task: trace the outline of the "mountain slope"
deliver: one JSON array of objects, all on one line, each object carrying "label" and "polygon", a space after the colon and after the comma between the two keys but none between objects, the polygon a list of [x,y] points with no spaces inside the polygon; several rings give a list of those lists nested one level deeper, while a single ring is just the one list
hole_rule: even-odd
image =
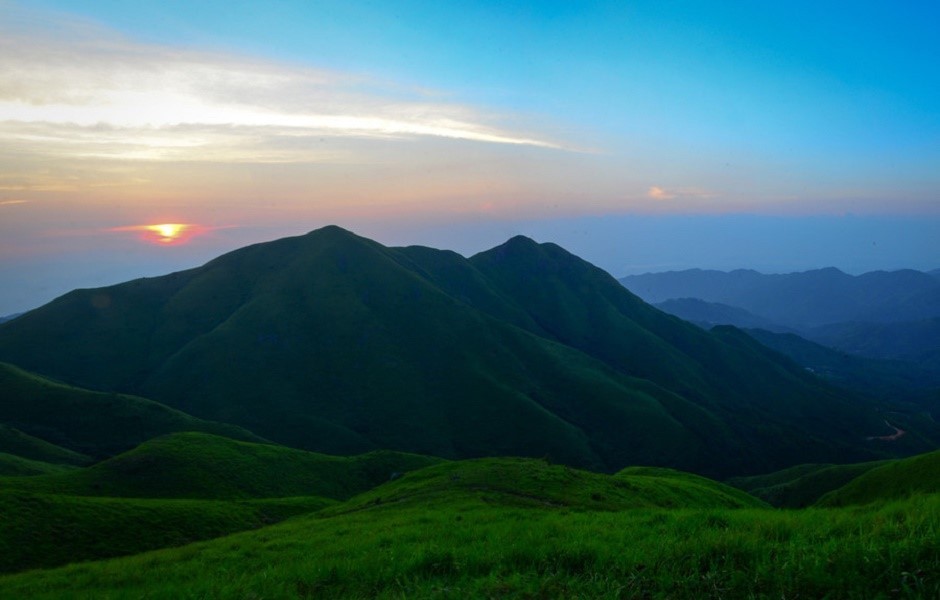
[{"label": "mountain slope", "polygon": [[842,465],[823,464],[817,465],[801,465],[773,473],[757,476],[733,478],[725,482],[777,507],[790,508],[803,508],[813,505],[824,495],[840,488],[866,472],[891,461],[877,461]]},{"label": "mountain slope", "polygon": [[[0,423],[0,452],[17,456],[27,459],[41,461],[47,463],[70,465],[84,465],[93,461],[90,457],[55,445],[35,437],[26,434],[10,426]],[[0,364],[0,370],[4,369],[4,365]]]},{"label": "mountain slope", "polygon": [[888,323],[869,323],[857,322],[837,323],[815,328],[807,332],[805,337],[824,345],[853,354],[883,360],[902,360],[914,362],[924,367],[940,371],[940,318],[924,319],[925,320]]},{"label": "mountain slope", "polygon": [[0,477],[13,476],[31,476],[65,472],[77,467],[60,464],[49,463],[20,457],[21,456],[0,452]]},{"label": "mountain slope", "polygon": [[136,448],[87,468],[51,475],[4,481],[4,487],[30,492],[67,494],[81,496],[101,496],[151,498],[238,499],[307,496],[344,499],[388,481],[394,475],[437,463],[440,459],[387,451],[378,451],[354,457],[340,457],[317,454],[274,445],[243,442],[208,434],[189,432],[172,434],[147,441]]},{"label": "mountain slope", "polygon": [[547,456],[558,462],[612,471],[631,464],[672,466],[715,476],[767,471],[803,462],[858,461],[883,456],[894,448],[864,442],[884,429],[881,414],[863,400],[830,387],[742,335],[708,333],[646,305],[607,274],[554,245],[519,238],[470,259],[427,248],[387,248],[334,226],[310,234],[242,248],[189,271],[93,290],[77,290],[0,327],[0,357],[74,384],[144,395],[202,418],[234,423],[274,441],[315,451],[350,454],[381,447],[452,458],[491,455]]},{"label": "mountain slope", "polygon": [[811,370],[816,374],[834,383],[884,397],[895,396],[907,391],[940,387],[940,368],[934,369],[909,361],[872,359],[847,353],[808,340],[794,334],[772,332],[759,329],[747,329],[746,333],[763,344],[787,356],[802,366]]},{"label": "mountain slope", "polygon": [[[9,428],[0,428],[0,444],[5,438],[7,451],[29,458],[73,464],[83,464],[83,455],[102,458],[127,450],[154,436],[176,431],[201,431],[248,440],[262,441],[240,427],[198,419],[153,401],[123,394],[95,392],[55,382],[5,363],[0,363],[0,423],[8,424]],[[16,430],[28,433],[32,443],[28,449],[23,442],[24,437],[11,434]],[[41,449],[34,437],[46,443]]]},{"label": "mountain slope", "polygon": [[830,507],[893,501],[920,494],[940,494],[940,450],[916,456],[892,461],[867,471],[844,486],[825,495],[818,501],[817,506]]},{"label": "mountain slope", "polygon": [[65,564],[140,553],[156,549],[182,545],[268,525],[298,514],[313,512],[331,504],[330,500],[312,497],[248,501],[172,500],[85,497],[26,493],[16,490],[0,489],[0,549],[0,573],[55,567]]}]

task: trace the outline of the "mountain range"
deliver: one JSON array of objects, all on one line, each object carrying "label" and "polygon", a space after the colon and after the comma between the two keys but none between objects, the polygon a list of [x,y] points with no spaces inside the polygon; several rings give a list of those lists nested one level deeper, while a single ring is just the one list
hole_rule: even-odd
[{"label": "mountain range", "polygon": [[759,473],[800,463],[860,461],[932,449],[937,431],[914,415],[891,415],[911,433],[890,443],[866,439],[890,433],[882,406],[854,393],[832,386],[737,330],[720,327],[710,333],[649,306],[601,270],[558,247],[519,237],[468,259],[452,252],[421,247],[389,248],[331,225],[306,235],[245,247],[190,270],[98,289],[76,290],[0,326],[0,359],[59,382],[112,395],[135,395],[204,421],[232,425],[261,438],[308,450],[339,454],[389,449],[453,458],[499,455],[546,457],[562,463],[611,472],[635,464],[671,466],[713,476]]},{"label": "mountain range", "polygon": [[628,276],[620,279],[622,284],[646,301],[654,304],[681,298],[693,298],[739,308],[784,327],[805,330],[834,323],[856,322],[888,323],[940,318],[940,280],[936,275],[913,270],[877,271],[853,276],[831,267],[823,269],[787,274],[764,274],[751,270],[736,270],[729,272],[696,269]]}]

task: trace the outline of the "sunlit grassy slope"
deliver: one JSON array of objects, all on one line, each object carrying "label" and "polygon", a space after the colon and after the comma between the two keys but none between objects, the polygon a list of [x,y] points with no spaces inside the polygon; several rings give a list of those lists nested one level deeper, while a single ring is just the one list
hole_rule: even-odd
[{"label": "sunlit grassy slope", "polygon": [[202,433],[189,432],[166,435],[149,441],[132,450],[84,469],[45,476],[0,480],[0,485],[23,491],[91,496],[107,496],[149,498],[236,499],[300,496],[306,495],[342,499],[369,489],[405,472],[436,463],[439,459],[390,451],[377,451],[358,456],[340,457],[312,453],[275,445],[244,442]]},{"label": "sunlit grassy slope", "polygon": [[[761,508],[684,508],[681,493],[667,501],[674,508],[661,508],[663,487],[651,496],[640,480],[685,480],[681,474],[631,473],[613,476],[582,474],[536,461],[488,460],[436,465],[391,482],[345,504],[253,532],[122,559],[0,577],[1,597],[74,598],[429,598],[452,597],[547,598],[688,598],[731,597],[933,598],[940,594],[940,552],[940,495],[923,496],[872,508],[783,511]],[[617,481],[637,483],[635,500]]]},{"label": "sunlit grassy slope", "polygon": [[917,495],[940,493],[940,450],[931,453],[889,462],[872,469],[854,479],[846,485],[823,496],[817,505],[831,507],[891,501]]},{"label": "sunlit grassy slope", "polygon": [[[47,443],[42,445],[35,442],[29,447],[21,443],[14,447],[10,430],[0,430],[0,444],[6,439],[7,452],[51,462],[82,463],[83,458],[76,453],[101,458],[127,450],[155,436],[176,431],[202,431],[242,439],[261,441],[258,437],[236,426],[202,420],[166,406],[140,397],[86,390],[55,382],[5,363],[0,363],[0,422]],[[49,445],[59,446],[57,450]]]},{"label": "sunlit grassy slope", "polygon": [[94,290],[78,290],[0,326],[0,358],[77,385],[141,394],[201,418],[238,424],[270,440],[315,451],[346,455],[383,448],[454,458],[509,455],[537,457],[608,472],[635,464],[669,466],[720,477],[768,471],[805,462],[851,462],[930,449],[930,438],[910,435],[899,445],[865,443],[865,437],[885,433],[878,405],[827,385],[744,336],[728,332],[709,333],[644,304],[604,272],[557,247],[519,237],[471,259],[427,248],[389,248],[332,226],[305,235],[239,249],[192,270]]}]

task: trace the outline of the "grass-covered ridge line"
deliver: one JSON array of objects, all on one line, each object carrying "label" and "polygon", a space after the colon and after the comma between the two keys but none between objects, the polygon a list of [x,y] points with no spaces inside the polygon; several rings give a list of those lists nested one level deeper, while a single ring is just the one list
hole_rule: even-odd
[{"label": "grass-covered ridge line", "polygon": [[43,475],[66,472],[78,468],[74,466],[50,463],[24,458],[11,454],[0,452],[0,477],[13,476],[26,476]]},{"label": "grass-covered ridge line", "polygon": [[677,509],[643,508],[620,511],[575,510],[546,503],[492,503],[490,494],[458,495],[442,490],[438,502],[383,502],[336,514],[333,509],[256,531],[145,555],[0,578],[0,596],[40,598],[207,598],[283,597],[288,598],[438,598],[445,594],[457,597],[544,598],[569,597],[614,598],[792,597],[927,598],[940,596],[940,552],[940,495],[922,496],[873,508],[784,511],[765,509]]},{"label": "grass-covered ridge line", "polygon": [[934,452],[899,460],[891,461],[870,470],[856,478],[844,486],[823,496],[817,504],[821,506],[833,507],[881,502],[889,502],[917,495],[931,494],[935,496],[940,494],[940,450]]},{"label": "grass-covered ridge line", "polygon": [[149,498],[239,499],[299,496],[318,496],[336,499],[344,499],[388,481],[404,472],[440,462],[437,458],[387,451],[377,451],[358,456],[340,457],[317,454],[276,445],[245,442],[197,432],[168,434],[146,442],[132,450],[84,469],[53,475],[1,480],[0,484],[23,491],[91,496],[105,496]]},{"label": "grass-covered ridge line", "polygon": [[769,474],[747,477],[731,478],[727,483],[763,500],[774,506],[789,508],[801,508],[813,505],[826,494],[840,488],[856,478],[872,469],[887,464],[892,461],[876,461],[843,465],[821,464],[801,465]]},{"label": "grass-covered ridge line", "polygon": [[[23,370],[13,365],[0,362],[0,422],[50,444],[99,459],[128,450],[147,440],[162,434],[183,431],[201,431],[239,439],[264,441],[240,427],[198,419],[178,410],[144,398],[122,394],[98,392],[66,385]],[[76,457],[67,462],[75,463],[81,459]],[[10,451],[28,458],[34,457]]]},{"label": "grass-covered ridge line", "polygon": [[385,504],[437,505],[469,499],[480,499],[494,505],[568,508],[576,510],[593,510],[614,511],[631,509],[661,507],[702,508],[740,508],[765,506],[761,501],[738,490],[704,478],[664,469],[658,474],[624,471],[614,476],[580,470],[565,466],[548,464],[544,460],[517,458],[485,458],[443,463],[409,473],[398,479],[375,488],[331,509],[340,512]]},{"label": "grass-covered ridge line", "polygon": [[[91,463],[92,459],[88,456],[60,447],[38,438],[24,433],[11,426],[0,423],[0,452],[17,456],[28,459],[50,463],[72,465],[85,465]],[[0,370],[5,365],[0,364]]]},{"label": "grass-covered ridge line", "polygon": [[313,497],[243,501],[172,500],[78,497],[65,495],[35,494],[0,488],[0,573],[53,567],[71,563],[132,554],[214,538],[240,531],[262,527],[298,514],[313,512],[331,504],[331,500]]}]

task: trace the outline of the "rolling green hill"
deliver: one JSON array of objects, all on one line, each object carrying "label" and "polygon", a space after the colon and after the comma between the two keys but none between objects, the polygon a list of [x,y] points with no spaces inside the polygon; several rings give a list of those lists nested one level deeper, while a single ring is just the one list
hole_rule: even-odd
[{"label": "rolling green hill", "polygon": [[[26,434],[12,427],[0,423],[0,452],[14,455],[28,459],[57,464],[80,465],[88,464],[93,461],[90,457],[55,445],[48,442]],[[0,373],[7,366],[0,363]]]},{"label": "rolling green hill", "polygon": [[83,469],[46,476],[0,480],[5,487],[22,491],[76,495],[146,498],[236,499],[308,496],[343,499],[376,486],[401,473],[439,462],[435,458],[389,451],[376,451],[359,456],[339,457],[316,454],[275,445],[244,442],[202,433],[189,432],[172,434],[150,440],[130,451]]},{"label": "rolling green hill", "polygon": [[875,461],[871,462],[841,465],[823,464],[803,465],[764,475],[728,479],[727,483],[769,503],[774,506],[788,508],[801,508],[813,505],[824,495],[840,488],[870,470],[888,463],[891,461]]},{"label": "rolling green hill", "polygon": [[0,488],[0,573],[57,566],[69,563],[138,553],[217,537],[274,523],[295,515],[315,511],[330,505],[331,501],[316,497],[241,501],[172,500],[81,497],[56,494],[36,494]]},{"label": "rolling green hill", "polygon": [[929,453],[900,460],[895,460],[867,471],[844,486],[827,494],[820,499],[817,506],[833,507],[880,502],[889,502],[919,494],[940,494],[940,450]]},{"label": "rolling green hill", "polygon": [[[0,427],[0,444],[7,452],[50,462],[66,462],[74,465],[88,461],[80,455],[102,458],[127,450],[153,437],[175,431],[202,431],[240,439],[262,441],[258,437],[236,426],[197,419],[179,411],[146,399],[122,394],[91,391],[55,382],[5,363],[0,363],[0,421],[9,427]],[[30,434],[26,437],[15,434],[15,429]]]},{"label": "rolling green hill", "polygon": [[[533,461],[484,460],[431,466],[343,504],[259,530],[137,556],[0,577],[0,596],[14,598],[442,598],[692,598],[733,597],[931,598],[940,593],[940,562],[936,545],[940,522],[940,495],[922,496],[886,505],[848,509],[781,511],[759,508],[656,508],[630,500],[616,477],[585,473]],[[682,481],[684,475],[641,471],[622,475],[645,496],[650,488],[640,488],[640,480]],[[607,507],[591,495],[612,493]],[[610,510],[621,501],[627,510]]]},{"label": "rolling green hill", "polygon": [[339,455],[384,448],[452,458],[503,455],[548,457],[557,462],[611,472],[632,464],[669,466],[716,476],[762,472],[806,462],[848,462],[928,449],[932,440],[911,435],[902,447],[863,441],[885,430],[877,405],[829,386],[742,335],[709,333],[646,305],[607,274],[554,245],[519,238],[470,259],[427,248],[387,248],[334,226],[302,236],[242,248],[189,271],[92,290],[78,290],[0,326],[0,357],[72,384],[148,397],[201,418],[240,425],[264,437],[291,446]]},{"label": "rolling green hill", "polygon": [[745,493],[708,479],[667,469],[626,469],[613,476],[579,470],[534,459],[510,458],[487,458],[444,463],[416,471],[364,493],[332,509],[335,514],[382,504],[435,506],[469,499],[482,501],[490,505],[569,508],[579,510],[600,510],[611,511],[642,508],[665,507],[700,508],[750,508],[764,506],[762,502]]},{"label": "rolling green hill", "polygon": [[16,455],[0,452],[0,477],[11,476],[27,476],[60,473],[68,471],[77,467],[69,465],[55,464],[20,457]]}]

